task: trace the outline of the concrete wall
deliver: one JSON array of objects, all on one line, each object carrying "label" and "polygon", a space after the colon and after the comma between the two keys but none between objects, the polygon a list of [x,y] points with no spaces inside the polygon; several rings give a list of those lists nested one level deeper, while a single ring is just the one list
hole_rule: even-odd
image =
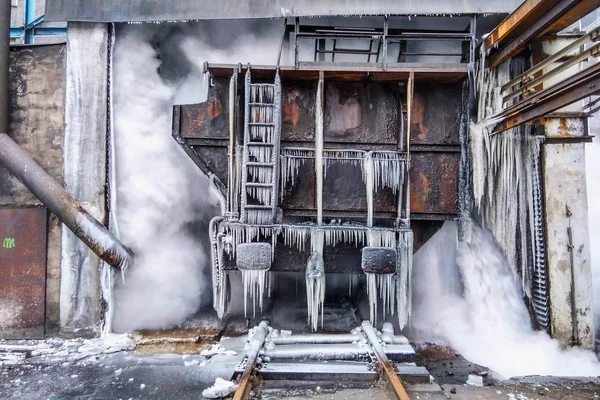
[{"label": "concrete wall", "polygon": [[[545,220],[546,229],[548,271],[550,290],[551,322],[551,334],[563,344],[575,343],[590,349],[594,347],[594,334],[592,304],[591,260],[590,249],[586,179],[585,143],[546,143],[542,158],[543,165]],[[553,118],[547,118],[544,125],[546,137],[560,139],[581,137],[587,133],[587,120],[576,115],[582,111],[583,102],[576,102],[558,111]],[[573,37],[548,39],[542,43],[542,50],[545,58],[573,41]],[[582,66],[575,66],[544,82],[544,87],[549,87],[579,71]],[[557,67],[556,63],[549,66],[546,70]],[[568,236],[569,228],[572,233],[571,243]]]},{"label": "concrete wall", "polygon": [[[63,158],[65,83],[66,48],[63,44],[50,46],[20,47],[11,49],[10,60],[10,97],[9,134],[52,176],[60,182],[63,182]],[[58,329],[59,317],[59,294],[62,228],[55,215],[49,214],[48,229],[46,307],[46,333],[54,332]],[[40,201],[0,165],[0,205],[39,205]]]}]

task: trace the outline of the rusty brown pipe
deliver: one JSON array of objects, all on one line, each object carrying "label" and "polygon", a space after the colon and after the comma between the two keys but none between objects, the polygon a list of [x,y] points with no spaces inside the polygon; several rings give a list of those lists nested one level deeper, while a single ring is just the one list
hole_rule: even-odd
[{"label": "rusty brown pipe", "polygon": [[35,196],[57,216],[62,223],[66,226],[94,252],[97,256],[110,265],[118,269],[125,269],[133,263],[133,253],[126,247],[104,226],[91,215],[60,185],[11,138],[5,133],[0,133],[0,163],[32,192]]}]

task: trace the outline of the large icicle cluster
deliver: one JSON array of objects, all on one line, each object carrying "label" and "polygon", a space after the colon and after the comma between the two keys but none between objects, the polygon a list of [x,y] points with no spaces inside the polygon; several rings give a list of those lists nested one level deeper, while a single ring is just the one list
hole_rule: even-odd
[{"label": "large icicle cluster", "polygon": [[323,306],[325,297],[326,279],[323,256],[324,238],[324,233],[322,229],[314,228],[311,234],[311,255],[307,263],[306,276],[307,305],[308,317],[308,323],[315,332],[318,327],[319,313],[321,316],[321,327],[323,324]]},{"label": "large icicle cluster", "polygon": [[258,300],[259,309],[262,311],[265,288],[270,297],[271,285],[270,275],[268,270],[241,270],[244,295],[244,315],[247,316],[247,301],[248,297],[252,300],[253,308],[253,318],[256,318],[256,304]]},{"label": "large icicle cluster", "polygon": [[539,193],[540,189],[539,174],[539,158],[541,138],[532,135],[527,127],[514,128],[499,134],[491,135],[491,131],[497,120],[492,116],[502,109],[502,98],[501,87],[510,80],[509,62],[505,62],[495,69],[480,69],[478,78],[479,98],[479,122],[471,127],[471,144],[474,199],[485,224],[492,232],[503,250],[516,277],[520,275],[524,292],[529,296],[531,291],[531,276],[537,268],[542,268],[544,263],[532,262],[527,250],[532,247],[535,260],[541,260],[540,254],[543,250],[543,240],[537,237],[541,229]]},{"label": "large icicle cluster", "polygon": [[[309,159],[314,159],[314,150],[310,149],[294,148],[282,149],[281,162],[281,171],[280,178],[281,188],[285,188],[289,180],[293,186],[294,185],[299,172],[300,167]],[[280,194],[283,196],[283,189]]]}]

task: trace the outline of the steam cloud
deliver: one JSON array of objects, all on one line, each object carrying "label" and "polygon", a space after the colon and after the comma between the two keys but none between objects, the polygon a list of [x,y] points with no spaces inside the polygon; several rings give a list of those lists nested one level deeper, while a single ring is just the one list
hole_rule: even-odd
[{"label": "steam cloud", "polygon": [[596,376],[600,374],[600,364],[595,354],[578,348],[562,349],[557,341],[550,338],[546,333],[532,330],[528,313],[521,299],[520,289],[506,260],[490,233],[478,227],[474,227],[471,242],[457,243],[457,228],[455,223],[447,222],[441,230],[414,255],[414,280],[415,308],[413,318],[413,327],[424,340],[442,341],[448,344],[470,361],[486,366],[498,374],[500,378],[529,375]]},{"label": "steam cloud", "polygon": [[[200,72],[204,61],[219,62],[266,62],[273,64],[276,60],[279,34],[273,35],[274,24],[232,23],[229,30],[208,22],[187,25],[149,26],[124,26],[118,31],[113,58],[114,127],[118,233],[122,241],[132,248],[136,256],[135,263],[126,274],[124,280],[117,279],[114,291],[114,307],[113,330],[160,329],[180,324],[211,301],[208,247],[204,248],[202,243],[208,239],[207,222],[218,213],[218,197],[209,181],[192,162],[171,136],[172,104],[198,103],[206,99],[206,81]],[[211,39],[211,45],[204,43],[205,36]],[[259,52],[255,45],[259,41],[262,45]],[[216,31],[224,32],[215,38]]]}]

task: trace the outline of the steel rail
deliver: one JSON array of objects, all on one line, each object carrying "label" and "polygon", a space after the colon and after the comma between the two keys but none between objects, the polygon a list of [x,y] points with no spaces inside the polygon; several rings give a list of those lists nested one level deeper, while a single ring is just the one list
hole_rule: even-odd
[{"label": "steel rail", "polygon": [[252,384],[251,379],[255,373],[258,356],[268,333],[268,329],[269,325],[267,321],[262,321],[257,328],[257,330],[250,342],[250,349],[248,353],[245,369],[242,375],[236,391],[232,400],[244,400],[249,398],[252,388]]},{"label": "steel rail", "polygon": [[362,324],[362,328],[375,354],[385,378],[389,383],[394,394],[398,400],[410,400],[410,399],[396,372],[394,365],[390,361],[385,353],[373,326],[369,321],[364,321]]}]

